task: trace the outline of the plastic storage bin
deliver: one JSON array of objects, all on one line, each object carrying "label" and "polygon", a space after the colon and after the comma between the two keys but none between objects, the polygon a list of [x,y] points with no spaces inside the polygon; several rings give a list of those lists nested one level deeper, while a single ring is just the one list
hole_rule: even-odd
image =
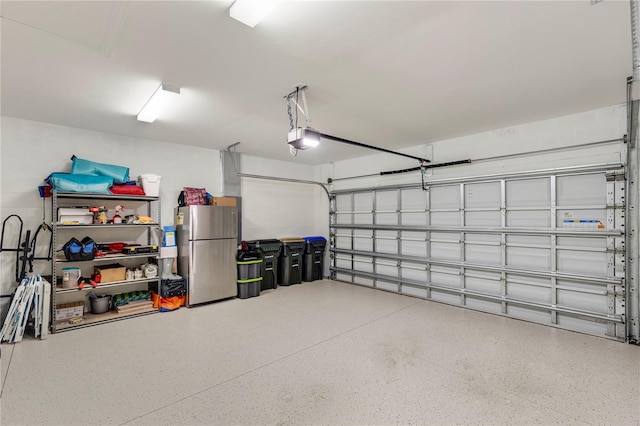
[{"label": "plastic storage bin", "polygon": [[278,262],[282,246],[282,243],[276,239],[267,239],[263,240],[256,240],[247,242],[249,249],[258,251],[262,255],[263,263],[262,261],[261,272],[262,279],[261,286],[261,290],[275,289],[278,284]]},{"label": "plastic storage bin", "polygon": [[257,251],[253,250],[239,250],[237,256],[237,276],[238,298],[243,299],[259,296],[260,294],[262,278],[261,273],[261,267],[263,262],[261,254]]},{"label": "plastic storage bin", "polygon": [[323,279],[324,259],[324,252],[326,245],[326,239],[321,236],[310,236],[308,237],[304,237],[305,243],[305,251],[303,259],[303,279],[305,282],[309,282]]},{"label": "plastic storage bin", "polygon": [[159,196],[161,176],[153,174],[143,174],[139,176],[141,184],[146,195],[155,197]]},{"label": "plastic storage bin", "polygon": [[306,242],[301,238],[285,238],[280,240],[282,243],[282,249],[279,260],[278,269],[279,285],[290,286],[288,285],[299,284],[302,282],[302,258]]}]

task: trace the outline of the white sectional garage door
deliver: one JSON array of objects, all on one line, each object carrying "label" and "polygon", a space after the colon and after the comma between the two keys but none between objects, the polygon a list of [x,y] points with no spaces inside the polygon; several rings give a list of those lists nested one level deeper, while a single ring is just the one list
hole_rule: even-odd
[{"label": "white sectional garage door", "polygon": [[625,189],[624,170],[602,166],[512,174],[508,176],[462,179],[430,183],[426,189],[415,185],[335,191],[332,195],[331,212],[331,236],[332,276],[336,279],[511,317],[621,340],[625,339],[624,242],[624,211]]}]

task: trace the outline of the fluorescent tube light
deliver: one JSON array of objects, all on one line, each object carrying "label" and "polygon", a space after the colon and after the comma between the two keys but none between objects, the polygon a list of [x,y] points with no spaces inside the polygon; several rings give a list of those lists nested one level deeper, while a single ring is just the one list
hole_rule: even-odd
[{"label": "fluorescent tube light", "polygon": [[275,8],[276,2],[275,0],[236,0],[229,9],[229,14],[231,18],[235,19],[252,28],[256,26],[261,21]]},{"label": "fluorescent tube light", "polygon": [[137,116],[137,120],[151,123],[155,121],[158,116],[171,102],[175,100],[180,93],[180,89],[175,86],[167,84],[161,84],[144,106]]},{"label": "fluorescent tube light", "polygon": [[298,128],[294,130],[291,130],[288,134],[288,144],[292,146],[297,149],[303,150],[315,147],[319,145],[320,141],[320,134],[314,130],[309,128]]}]

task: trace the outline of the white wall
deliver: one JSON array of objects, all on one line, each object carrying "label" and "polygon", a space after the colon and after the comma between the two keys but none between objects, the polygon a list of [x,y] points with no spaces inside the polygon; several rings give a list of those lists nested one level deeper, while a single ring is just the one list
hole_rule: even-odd
[{"label": "white wall", "polygon": [[[529,123],[496,130],[432,143],[433,163],[440,163],[467,159],[476,160],[494,156],[569,146],[612,139],[621,138],[626,132],[626,109],[624,105],[619,105],[538,122]],[[427,179],[440,179],[452,177],[467,176],[576,165],[591,164],[620,160],[619,156],[611,155],[611,147],[596,147],[592,148],[547,154],[524,158],[498,161],[480,161],[470,164],[432,170],[432,176]],[[323,166],[322,173],[326,176],[338,178],[376,173],[384,171],[417,166],[417,162],[386,154],[376,154],[363,158],[342,161]],[[382,176],[335,182],[334,189],[388,185],[407,182],[420,183],[420,174],[417,172],[400,175]],[[417,156],[424,156],[428,146],[420,145],[402,151]]]},{"label": "white wall", "polygon": [[[243,239],[247,240],[290,237],[301,237],[313,235],[328,237],[328,221],[323,222],[323,218],[328,216],[328,199],[324,191],[316,185],[247,178],[242,178],[243,222]],[[242,173],[310,181],[317,180],[316,167],[289,162],[270,160],[251,156],[242,155]]]}]

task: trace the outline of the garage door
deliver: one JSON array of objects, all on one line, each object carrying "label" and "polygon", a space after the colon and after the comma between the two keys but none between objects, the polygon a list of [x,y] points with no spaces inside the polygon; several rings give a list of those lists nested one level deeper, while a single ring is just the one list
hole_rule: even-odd
[{"label": "garage door", "polygon": [[416,185],[340,190],[332,193],[331,212],[331,272],[334,279],[595,335],[625,340],[624,238],[625,186],[624,169],[596,166],[510,174],[498,177],[480,177],[428,183],[426,188]]}]

